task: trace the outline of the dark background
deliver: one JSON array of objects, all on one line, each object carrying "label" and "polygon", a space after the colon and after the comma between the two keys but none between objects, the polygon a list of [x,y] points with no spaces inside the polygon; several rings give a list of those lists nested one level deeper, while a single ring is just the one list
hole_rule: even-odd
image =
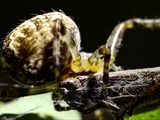
[{"label": "dark background", "polygon": [[[80,30],[81,34],[83,51],[92,52],[97,49],[101,45],[106,43],[106,40],[114,27],[120,22],[124,21],[124,20],[137,17],[142,18],[160,18],[160,2],[156,1],[126,1],[122,0],[116,1],[81,1],[74,1],[66,0],[62,1],[58,0],[57,1],[53,0],[31,0],[24,1],[0,1],[0,37],[2,42],[8,33],[19,24],[20,24],[22,20],[28,19],[36,15],[32,14],[40,14],[45,13],[41,11],[50,12],[54,9],[55,11],[62,10],[67,15],[71,16],[77,24]],[[137,29],[133,30],[129,30],[125,35],[123,43],[123,47],[121,48],[116,61],[116,64],[123,66],[126,69],[131,69],[149,67],[155,67],[160,65],[159,60],[160,62],[160,54],[159,56],[160,48],[160,29],[151,30],[147,29],[148,30],[142,29]],[[0,69],[0,74],[1,80],[4,80],[4,73]]]}]

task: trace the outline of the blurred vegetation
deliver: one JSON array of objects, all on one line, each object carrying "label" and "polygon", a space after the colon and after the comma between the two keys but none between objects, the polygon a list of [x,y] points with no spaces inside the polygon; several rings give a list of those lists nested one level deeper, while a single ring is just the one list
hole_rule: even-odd
[{"label": "blurred vegetation", "polygon": [[58,112],[54,110],[54,107],[52,102],[51,101],[51,93],[47,93],[47,94],[38,95],[27,97],[20,98],[11,102],[6,103],[2,103],[1,101],[0,108],[0,120],[68,120],[72,119],[76,120],[80,120],[81,118],[79,113],[75,111],[63,112]]},{"label": "blurred vegetation", "polygon": [[131,117],[125,117],[125,120],[129,120],[127,119],[132,120],[160,120],[160,103],[154,103],[156,104],[152,104],[147,106],[141,107],[136,109]]}]

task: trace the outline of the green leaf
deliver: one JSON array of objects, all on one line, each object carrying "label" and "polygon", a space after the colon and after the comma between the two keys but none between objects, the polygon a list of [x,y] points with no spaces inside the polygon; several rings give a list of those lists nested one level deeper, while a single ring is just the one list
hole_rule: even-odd
[{"label": "green leaf", "polygon": [[26,97],[24,97],[20,98],[8,103],[0,103],[0,120],[36,120],[72,120],[70,119],[77,120],[81,120],[81,118],[80,113],[79,113],[76,111],[69,111],[59,112],[55,110],[51,99],[51,93],[46,93],[48,94],[37,95]]},{"label": "green leaf", "polygon": [[135,110],[134,114],[130,117],[125,117],[125,120],[160,120],[160,105],[158,104],[152,104],[154,105],[144,106],[146,107],[141,107]]}]

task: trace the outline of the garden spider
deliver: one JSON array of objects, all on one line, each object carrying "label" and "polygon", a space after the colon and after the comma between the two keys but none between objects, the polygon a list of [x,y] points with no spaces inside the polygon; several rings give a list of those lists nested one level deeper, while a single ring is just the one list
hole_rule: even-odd
[{"label": "garden spider", "polygon": [[[79,30],[74,21],[63,13],[59,12],[52,12],[41,15],[38,15],[24,22],[14,29],[6,38],[3,43],[2,51],[1,56],[1,61],[3,66],[7,71],[11,79],[18,83],[20,85],[24,87],[23,89],[19,87],[15,87],[8,90],[4,88],[1,88],[0,95],[0,99],[11,99],[23,96],[39,94],[49,92],[54,92],[52,96],[56,110],[62,111],[63,110],[67,110],[76,109],[84,113],[89,113],[93,111],[101,106],[112,110],[116,112],[120,109],[110,98],[106,97],[106,91],[109,78],[108,74],[110,70],[117,71],[122,69],[116,66],[114,62],[124,34],[127,29],[131,29],[135,27],[139,27],[150,28],[160,27],[160,19],[139,19],[137,18],[128,20],[118,24],[112,32],[107,41],[106,45],[103,45],[96,50],[93,54],[91,53],[81,52],[80,42],[81,42]],[[77,104],[70,104],[70,107],[61,107],[58,101],[62,95],[62,99],[67,100],[67,98],[65,95],[67,91],[63,91],[65,87],[63,86],[68,79],[77,79],[77,82],[84,80],[84,78],[90,79],[95,78],[99,76],[100,73],[102,81],[101,91],[97,102],[93,101],[87,101],[87,104],[75,106]],[[129,94],[128,98],[134,98],[135,96]],[[55,87],[59,88],[58,90],[54,90]],[[76,81],[74,81],[76,86]]]}]

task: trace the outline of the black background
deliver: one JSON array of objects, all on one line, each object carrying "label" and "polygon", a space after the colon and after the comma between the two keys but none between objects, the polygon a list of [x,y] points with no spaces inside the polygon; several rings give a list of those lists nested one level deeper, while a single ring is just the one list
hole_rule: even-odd
[{"label": "black background", "polygon": [[[122,0],[116,1],[97,1],[99,0],[93,1],[74,1],[66,0],[62,1],[58,0],[57,1],[53,0],[27,0],[23,1],[0,1],[0,37],[2,42],[8,33],[19,24],[20,24],[22,20],[28,19],[36,15],[32,14],[40,14],[45,13],[41,11],[49,12],[53,9],[57,11],[62,10],[67,15],[71,16],[77,24],[80,30],[81,34],[83,51],[92,52],[97,49],[101,45],[106,43],[106,40],[112,30],[118,23],[123,21],[127,19],[138,17],[139,18],[160,18],[160,2],[156,1],[130,1],[132,0],[126,1]],[[159,60],[160,62],[160,29],[151,30],[147,29],[148,30],[142,29],[136,29],[134,30],[129,30],[125,35],[123,43],[123,47],[121,48],[116,61],[116,64],[123,66],[126,69],[130,69],[150,67],[155,67],[160,65]],[[0,69],[0,77],[4,79],[4,73]]]}]

